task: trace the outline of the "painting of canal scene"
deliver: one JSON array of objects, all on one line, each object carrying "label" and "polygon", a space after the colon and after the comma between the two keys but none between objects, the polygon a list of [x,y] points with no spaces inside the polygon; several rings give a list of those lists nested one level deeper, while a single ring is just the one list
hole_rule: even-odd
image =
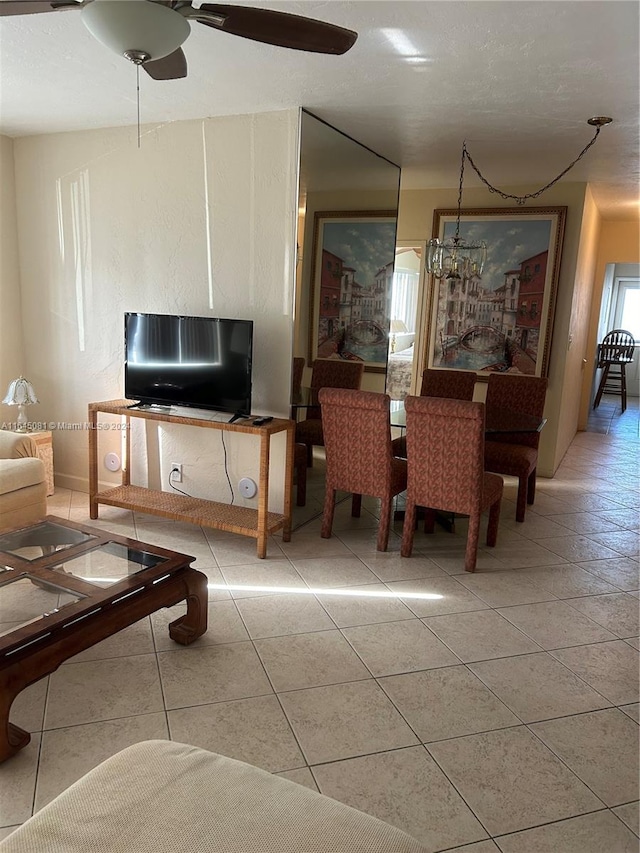
[{"label": "painting of canal scene", "polygon": [[[566,213],[566,207],[549,208],[469,210],[463,212],[460,219],[460,238],[471,241],[485,241],[487,248],[487,260],[481,275],[435,279],[430,327],[428,331],[429,351],[428,366],[476,371],[480,374],[495,371],[547,376],[553,318]],[[455,236],[456,210],[435,210],[433,235],[445,239]]]},{"label": "painting of canal scene", "polygon": [[336,358],[363,361],[368,372],[385,372],[387,359],[396,232],[396,211],[379,211],[363,212],[342,211],[338,212],[319,212],[315,213],[311,297],[310,358]]}]

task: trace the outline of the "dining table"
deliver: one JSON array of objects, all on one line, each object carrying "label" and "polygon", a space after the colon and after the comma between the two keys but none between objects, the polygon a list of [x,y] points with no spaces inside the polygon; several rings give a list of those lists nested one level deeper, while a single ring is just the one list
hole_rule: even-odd
[{"label": "dining table", "polygon": [[[539,417],[515,410],[495,407],[485,407],[485,436],[494,435],[501,433],[525,433],[540,432],[548,420],[543,417]],[[390,406],[390,426],[402,429],[406,429],[406,415],[404,401],[398,401],[392,400]]]},{"label": "dining table", "polygon": [[[539,417],[515,410],[492,407],[485,407],[485,436],[503,433],[525,433],[540,432],[548,420],[543,417]],[[292,418],[298,411],[319,407],[317,396],[318,389],[303,386],[293,397],[291,402]],[[406,429],[406,416],[404,400],[390,400],[390,426],[402,430]]]}]

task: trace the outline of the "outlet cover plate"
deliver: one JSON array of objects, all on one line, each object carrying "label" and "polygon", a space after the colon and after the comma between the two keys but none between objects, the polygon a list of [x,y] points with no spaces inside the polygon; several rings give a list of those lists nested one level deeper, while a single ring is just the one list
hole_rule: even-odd
[{"label": "outlet cover plate", "polygon": [[120,459],[118,455],[114,452],[110,452],[105,455],[104,460],[104,464],[106,468],[110,471],[115,472],[119,470],[121,465]]},{"label": "outlet cover plate", "polygon": [[255,481],[250,478],[245,478],[240,479],[238,486],[241,493],[245,498],[252,498],[256,495],[258,490]]}]

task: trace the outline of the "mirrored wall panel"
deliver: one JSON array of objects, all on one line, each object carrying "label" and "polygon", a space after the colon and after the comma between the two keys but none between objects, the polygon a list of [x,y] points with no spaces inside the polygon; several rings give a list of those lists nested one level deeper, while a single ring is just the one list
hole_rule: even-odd
[{"label": "mirrored wall panel", "polygon": [[[295,324],[293,357],[297,359],[298,371],[294,371],[295,393],[293,400],[313,400],[303,391],[310,386],[314,358],[363,361],[364,371],[360,388],[384,393],[389,347],[400,174],[400,167],[303,109],[301,119]],[[324,463],[322,446],[314,449],[314,466],[307,470],[309,485],[304,505],[294,508],[294,527],[321,514],[324,495],[322,470]],[[313,412],[298,403],[291,413],[300,422]]]}]

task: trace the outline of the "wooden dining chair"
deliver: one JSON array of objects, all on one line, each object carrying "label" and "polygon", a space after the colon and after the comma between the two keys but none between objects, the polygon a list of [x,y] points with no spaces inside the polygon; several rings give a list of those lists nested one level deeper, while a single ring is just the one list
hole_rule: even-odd
[{"label": "wooden dining chair", "polygon": [[410,557],[412,552],[417,505],[427,508],[425,530],[433,533],[435,510],[469,515],[469,523],[465,556],[465,571],[475,572],[481,514],[489,509],[489,521],[486,541],[489,546],[496,545],[503,485],[501,476],[484,471],[484,403],[437,398],[408,396],[405,401],[407,426],[408,467],[407,497],[401,549],[401,556]]},{"label": "wooden dining chair", "polygon": [[381,509],[377,540],[377,551],[387,551],[393,497],[406,489],[407,481],[407,462],[393,457],[391,449],[390,424],[390,396],[380,393],[341,389],[324,388],[319,391],[326,453],[326,476],[325,497],[321,536],[329,539],[331,535],[337,489],[352,493],[352,517],[360,517],[362,494],[381,499]]},{"label": "wooden dining chair", "polygon": [[[326,387],[350,389],[356,390],[360,388],[364,367],[364,362],[338,359],[317,359],[313,362],[311,380],[312,402],[316,402],[319,390]],[[313,445],[324,446],[323,426],[320,407],[313,405],[307,411],[307,417],[296,424],[295,442],[306,444],[307,450],[307,463],[310,467],[312,463]]]},{"label": "wooden dining chair", "polygon": [[296,395],[300,395],[305,361],[304,357],[294,357],[292,361],[292,397],[295,401]]},{"label": "wooden dining chair", "polygon": [[[302,357],[294,357],[292,360],[292,372],[291,395],[291,399],[292,403],[297,402],[301,394],[302,379],[305,365],[305,359]],[[292,406],[290,413],[290,418],[295,420],[297,410]]]},{"label": "wooden dining chair", "polygon": [[626,386],[626,366],[633,361],[635,339],[631,333],[621,329],[615,329],[607,334],[598,348],[598,356],[597,367],[603,370],[593,405],[594,410],[599,406],[603,393],[615,393],[620,395],[622,413],[626,410],[627,391]]},{"label": "wooden dining chair", "polygon": [[[517,477],[519,482],[517,497],[516,518],[517,522],[524,522],[526,506],[534,504],[540,432],[535,431],[531,432],[503,433],[488,435],[485,446],[485,467],[488,471]],[[492,416],[495,422],[500,419],[494,416],[506,411],[516,411],[542,418],[544,409],[547,385],[547,378],[515,374],[502,374],[492,373],[489,377],[486,401],[487,411],[493,409]]]},{"label": "wooden dining chair", "polygon": [[305,445],[297,442],[294,447],[294,467],[296,486],[296,506],[306,506],[307,479],[307,450]]},{"label": "wooden dining chair", "polygon": [[[436,397],[472,401],[477,377],[474,372],[457,370],[439,370],[426,368],[423,372],[420,396]],[[406,441],[406,435],[393,440],[392,447],[394,455],[403,458],[407,458]]]}]

